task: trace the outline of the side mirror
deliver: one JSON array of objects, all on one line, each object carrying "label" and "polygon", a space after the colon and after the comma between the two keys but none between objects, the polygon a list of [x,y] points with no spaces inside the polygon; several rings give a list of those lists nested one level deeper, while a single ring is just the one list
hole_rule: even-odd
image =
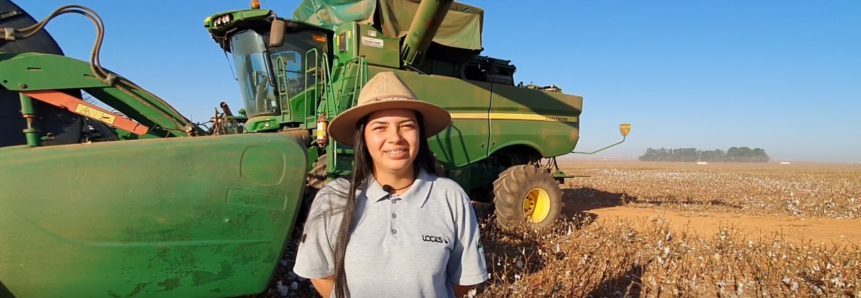
[{"label": "side mirror", "polygon": [[623,137],[626,137],[630,131],[631,127],[631,125],[629,124],[620,124],[620,132]]},{"label": "side mirror", "polygon": [[271,24],[269,40],[269,47],[279,47],[283,45],[286,28],[286,22],[282,20],[278,19],[274,19]]}]

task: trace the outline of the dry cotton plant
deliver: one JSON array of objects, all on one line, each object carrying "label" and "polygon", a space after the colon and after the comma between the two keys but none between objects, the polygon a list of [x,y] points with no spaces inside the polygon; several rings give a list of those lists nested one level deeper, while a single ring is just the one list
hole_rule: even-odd
[{"label": "dry cotton plant", "polygon": [[[563,219],[548,233],[538,233],[521,228],[519,232],[505,232],[498,229],[488,205],[476,204],[490,278],[469,297],[861,297],[861,248],[845,240],[829,243],[816,243],[787,239],[777,234],[761,236],[758,240],[748,240],[734,226],[726,226],[710,237],[703,237],[682,227],[673,227],[661,217],[626,220],[575,217]],[[565,185],[566,199],[579,200],[580,204],[615,205],[682,211],[790,215],[808,217],[861,218],[861,167],[846,168],[744,165],[719,165],[695,166],[649,163],[602,164],[563,166],[565,172],[593,175],[589,178],[573,178]],[[318,297],[308,281],[291,274],[295,237],[271,281],[268,292],[248,297]]]},{"label": "dry cotton plant", "polygon": [[861,218],[861,167],[786,167],[772,166],[763,168],[741,165],[717,165],[691,166],[687,165],[651,166],[647,163],[618,164],[601,166],[590,164],[591,168],[582,169],[586,166],[574,166],[562,169],[568,172],[592,174],[591,178],[571,179],[565,186],[571,194],[590,202],[613,205],[624,204],[634,207],[646,207],[677,211],[701,211],[731,212],[752,215],[784,215],[806,217],[827,217],[840,219]]},{"label": "dry cotton plant", "polygon": [[828,249],[823,245],[811,243],[800,245],[787,241],[778,235],[763,238],[758,241],[744,241],[733,227],[728,226],[708,239],[671,228],[669,223],[659,217],[639,221],[607,220],[587,221],[577,218],[563,222],[550,233],[535,233],[523,229],[518,233],[506,233],[499,230],[489,220],[484,223],[486,249],[491,279],[480,287],[476,297],[813,297],[861,297],[861,248],[845,243],[830,243]]}]

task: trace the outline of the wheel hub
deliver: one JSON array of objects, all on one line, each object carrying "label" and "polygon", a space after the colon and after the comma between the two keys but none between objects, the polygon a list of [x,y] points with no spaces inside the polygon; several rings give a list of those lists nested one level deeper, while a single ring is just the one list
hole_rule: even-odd
[{"label": "wheel hub", "polygon": [[523,211],[526,219],[532,222],[540,222],[546,219],[550,212],[550,196],[546,191],[540,188],[533,188],[526,193],[523,202]]}]

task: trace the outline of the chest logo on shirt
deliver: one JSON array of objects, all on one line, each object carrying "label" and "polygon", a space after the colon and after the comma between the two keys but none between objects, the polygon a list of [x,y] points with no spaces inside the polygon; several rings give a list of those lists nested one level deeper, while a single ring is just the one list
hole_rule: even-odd
[{"label": "chest logo on shirt", "polygon": [[444,243],[446,244],[449,242],[443,238],[444,237],[427,235],[422,235],[422,240],[426,242]]}]

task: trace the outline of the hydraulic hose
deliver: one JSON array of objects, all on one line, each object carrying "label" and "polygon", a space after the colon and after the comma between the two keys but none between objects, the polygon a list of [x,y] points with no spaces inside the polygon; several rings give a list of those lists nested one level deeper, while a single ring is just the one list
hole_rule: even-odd
[{"label": "hydraulic hose", "polygon": [[[166,117],[173,120],[177,128],[163,128],[170,130],[179,130],[191,134],[196,133],[196,130],[183,130],[183,127],[187,129],[193,125],[190,120],[184,117],[181,113],[168,103],[156,95],[125,79],[118,77],[114,74],[106,71],[101,67],[99,56],[102,43],[104,36],[104,25],[99,15],[94,11],[87,7],[79,5],[65,5],[55,10],[47,17],[41,21],[33,25],[23,28],[18,29],[12,28],[0,28],[0,34],[6,41],[13,41],[32,37],[45,27],[49,21],[58,16],[67,13],[74,13],[83,15],[90,19],[96,26],[97,32],[97,37],[90,56],[90,62],[91,70],[96,77],[105,84],[116,88],[131,96]],[[130,90],[129,87],[137,89],[156,100],[170,110],[167,112],[158,107],[152,106],[149,102]],[[177,123],[177,118],[180,118],[183,123]],[[118,82],[122,84],[114,84]]]}]

